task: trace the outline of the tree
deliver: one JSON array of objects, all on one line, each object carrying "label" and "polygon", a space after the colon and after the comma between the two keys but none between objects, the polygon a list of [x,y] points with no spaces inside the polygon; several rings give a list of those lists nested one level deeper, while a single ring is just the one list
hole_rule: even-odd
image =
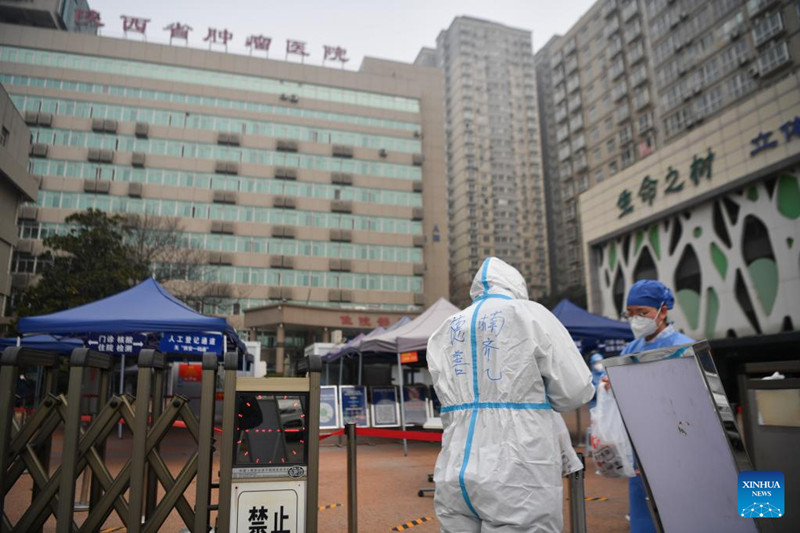
[{"label": "tree", "polygon": [[[210,307],[218,307],[220,303],[235,299],[240,296],[241,290],[235,290],[230,284],[214,281],[215,267],[208,265],[208,253],[192,240],[190,235],[183,232],[183,228],[178,218],[161,217],[146,213],[141,215],[127,215],[125,224],[127,231],[126,240],[130,245],[134,261],[148,266],[151,275],[164,286],[175,296],[202,313],[206,313]],[[226,312],[234,314],[234,306],[230,305]]]},{"label": "tree", "polygon": [[46,263],[36,284],[27,288],[23,293],[17,311],[18,317],[49,313],[78,306],[107,297],[129,288],[147,277],[148,270],[145,264],[132,259],[133,255],[130,246],[123,241],[126,233],[123,216],[110,216],[99,210],[90,210],[68,216],[66,223],[75,226],[69,234],[49,236],[43,241],[47,250],[41,257]]}]

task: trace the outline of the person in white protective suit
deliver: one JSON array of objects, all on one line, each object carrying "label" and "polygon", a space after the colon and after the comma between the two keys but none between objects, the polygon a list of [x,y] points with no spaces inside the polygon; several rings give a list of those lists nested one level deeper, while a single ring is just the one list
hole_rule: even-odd
[{"label": "person in white protective suit", "polygon": [[558,411],[572,410],[589,401],[594,393],[591,374],[566,329],[545,307],[529,300],[525,280],[517,270],[498,258],[486,258],[471,286],[472,305],[447,319],[430,338],[427,347],[427,360],[435,389],[442,406],[441,415],[444,430],[441,450],[435,466],[435,511],[443,532],[453,533],[488,532],[560,532],[562,528],[562,447],[559,441]]}]

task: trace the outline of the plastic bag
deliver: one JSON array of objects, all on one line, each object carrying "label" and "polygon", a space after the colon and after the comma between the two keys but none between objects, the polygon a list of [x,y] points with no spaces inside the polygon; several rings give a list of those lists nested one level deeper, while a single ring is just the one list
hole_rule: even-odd
[{"label": "plastic bag", "polygon": [[592,454],[599,473],[606,477],[634,477],[633,451],[622,421],[617,404],[612,392],[601,385],[597,389],[597,405],[590,410],[592,425],[591,440]]},{"label": "plastic bag", "polygon": [[558,413],[554,413],[554,423],[559,441],[559,445],[561,453],[562,467],[562,478],[574,473],[583,469],[583,465],[572,446],[571,440],[568,429],[562,415]]}]

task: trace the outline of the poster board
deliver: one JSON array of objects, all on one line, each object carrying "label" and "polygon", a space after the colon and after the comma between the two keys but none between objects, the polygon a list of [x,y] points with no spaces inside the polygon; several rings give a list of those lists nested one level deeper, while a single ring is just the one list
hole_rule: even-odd
[{"label": "poster board", "polygon": [[403,398],[405,413],[405,421],[406,425],[414,425],[423,426],[428,419],[429,389],[427,385],[421,384],[412,384],[403,387]]},{"label": "poster board", "polygon": [[629,356],[607,359],[604,364],[625,425],[636,454],[663,531],[724,531],[728,533],[752,533],[758,531],[755,520],[740,517],[737,510],[738,475],[741,470],[751,470],[727,401],[706,342],[696,344],[664,348]]},{"label": "poster board", "polygon": [[398,392],[396,386],[374,386],[370,387],[371,397],[371,415],[373,427],[400,427]]},{"label": "poster board", "polygon": [[369,427],[369,412],[367,400],[367,388],[363,386],[343,385],[339,387],[340,409],[342,424],[346,424],[352,421],[358,427]]},{"label": "poster board", "polygon": [[320,429],[337,429],[342,426],[341,422],[339,406],[338,387],[335,385],[320,386]]}]

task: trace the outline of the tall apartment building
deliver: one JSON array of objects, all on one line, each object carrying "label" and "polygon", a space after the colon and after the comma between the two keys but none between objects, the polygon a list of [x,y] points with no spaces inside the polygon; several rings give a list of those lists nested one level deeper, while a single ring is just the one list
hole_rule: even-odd
[{"label": "tall apartment building", "polygon": [[451,298],[457,306],[470,302],[469,291],[473,276],[486,256],[497,256],[517,267],[526,279],[531,297],[540,297],[549,291],[547,235],[531,33],[492,22],[466,17],[457,17],[448,29],[439,33],[436,49],[423,49],[416,60],[418,64],[436,64],[444,71],[447,144],[448,213],[450,220],[450,258]]},{"label": "tall apartment building", "polygon": [[[556,248],[552,265],[554,292],[584,284],[584,259],[581,244],[581,227],[593,222],[579,219],[578,195],[650,155],[655,151],[686,136],[688,131],[764,87],[771,85],[796,68],[800,50],[798,2],[771,0],[600,0],[563,36],[558,37],[537,53],[539,91],[552,94],[553,106],[541,106],[543,136],[556,143],[556,158],[545,156],[549,190],[548,204],[552,209],[550,246]],[[550,63],[549,81],[544,73]]]},{"label": "tall apartment building", "polygon": [[[240,328],[244,309],[291,302],[310,307],[296,333],[285,331],[286,338],[319,325],[351,332],[387,325],[403,314],[412,313],[448,295],[446,194],[441,72],[437,69],[366,58],[358,72],[188,48],[21,26],[0,24],[0,80],[29,124],[32,138],[30,173],[42,177],[37,201],[21,208],[20,236],[29,252],[14,254],[12,272],[35,273],[42,238],[65,229],[64,218],[77,211],[95,207],[111,213],[146,213],[178,220],[184,243],[202,252],[203,276],[196,282],[223,289],[202,310],[226,316]],[[180,278],[180,265],[159,265],[165,272],[175,267],[175,277]],[[266,324],[264,334],[275,336],[274,324]]]}]

